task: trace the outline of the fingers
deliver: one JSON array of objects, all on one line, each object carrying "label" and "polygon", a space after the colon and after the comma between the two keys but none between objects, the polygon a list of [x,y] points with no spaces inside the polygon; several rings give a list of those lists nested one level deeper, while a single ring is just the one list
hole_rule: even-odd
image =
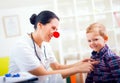
[{"label": "fingers", "polygon": [[88,72],[89,74],[92,70],[93,72],[94,66],[94,65],[99,64],[100,61],[97,61],[93,60],[88,62],[90,63],[90,72]]},{"label": "fingers", "polygon": [[85,58],[87,59],[82,60],[82,62],[90,62],[88,61],[92,62],[96,60],[89,58]]},{"label": "fingers", "polygon": [[89,60],[92,62],[97,60],[91,59]]},{"label": "fingers", "polygon": [[93,65],[99,64],[101,62],[99,61],[94,61],[96,60],[89,62]]},{"label": "fingers", "polygon": [[94,67],[91,63],[89,66],[91,66],[89,68],[91,73],[92,70],[93,72]]},{"label": "fingers", "polygon": [[89,73],[94,70],[94,65],[98,64],[100,62],[98,61],[93,60],[88,62],[89,64],[89,70],[91,70],[87,73]]},{"label": "fingers", "polygon": [[87,73],[89,73],[94,70],[94,65],[99,63],[99,61],[96,61],[92,59],[84,59],[82,63],[83,64],[78,64],[77,66],[81,67],[79,69],[81,70],[82,68],[82,72]]},{"label": "fingers", "polygon": [[91,60],[90,58],[85,58],[87,59],[82,60],[82,62],[87,62]]},{"label": "fingers", "polygon": [[83,66],[84,64],[84,68],[82,69],[85,69],[85,73],[91,73],[89,72],[93,71],[94,67],[90,62],[84,62]]}]

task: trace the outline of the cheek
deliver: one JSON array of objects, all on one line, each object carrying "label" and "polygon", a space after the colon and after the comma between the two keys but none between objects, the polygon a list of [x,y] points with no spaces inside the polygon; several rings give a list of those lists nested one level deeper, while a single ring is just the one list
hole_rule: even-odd
[{"label": "cheek", "polygon": [[51,34],[53,32],[51,28],[48,28],[46,32],[47,34]]},{"label": "cheek", "polygon": [[94,44],[90,43],[89,42],[89,47],[92,48],[93,46],[92,45]]},{"label": "cheek", "polygon": [[105,43],[102,41],[103,42],[99,42],[98,41],[97,46],[100,48],[104,47]]},{"label": "cheek", "polygon": [[93,48],[91,44],[88,46],[91,48]]}]

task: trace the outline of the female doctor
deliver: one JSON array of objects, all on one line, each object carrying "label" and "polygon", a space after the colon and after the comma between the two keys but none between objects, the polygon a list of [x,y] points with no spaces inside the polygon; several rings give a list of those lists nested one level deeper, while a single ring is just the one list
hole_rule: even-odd
[{"label": "female doctor", "polygon": [[24,72],[28,72],[34,75],[39,76],[44,75],[55,74],[60,73],[61,74],[63,78],[65,78],[69,76],[74,74],[83,72],[87,73],[92,71],[94,67],[93,66],[93,65],[99,63],[96,61],[89,61],[92,59],[86,59],[70,65],[63,65],[58,63],[52,53],[51,53],[48,45],[43,42],[49,42],[53,36],[53,33],[57,31],[58,30],[59,20],[59,19],[53,12],[49,11],[43,11],[38,14],[39,15],[34,14],[30,17],[30,21],[34,26],[35,31],[29,34],[27,34],[20,39],[13,47],[10,54],[10,60],[9,73]]}]

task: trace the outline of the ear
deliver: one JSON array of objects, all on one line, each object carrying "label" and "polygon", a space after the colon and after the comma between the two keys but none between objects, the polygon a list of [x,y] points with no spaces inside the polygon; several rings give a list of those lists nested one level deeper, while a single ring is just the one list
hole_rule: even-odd
[{"label": "ear", "polygon": [[37,27],[41,28],[42,26],[42,25],[39,21],[37,24]]},{"label": "ear", "polygon": [[105,36],[104,38],[107,42],[108,40],[108,36]]}]

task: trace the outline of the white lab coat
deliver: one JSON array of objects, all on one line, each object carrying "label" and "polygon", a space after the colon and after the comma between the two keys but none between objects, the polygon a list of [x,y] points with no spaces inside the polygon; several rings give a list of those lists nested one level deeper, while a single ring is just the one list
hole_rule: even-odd
[{"label": "white lab coat", "polygon": [[[50,66],[48,65],[51,63],[56,61],[56,59],[48,43],[44,42],[44,44],[43,42],[40,48],[37,44],[35,44],[37,53],[41,60],[41,61],[37,58],[34,50],[34,47],[32,39],[28,36],[28,34],[24,36],[23,35],[22,39],[21,39],[15,43],[15,44],[12,48],[12,49],[10,53],[10,62],[9,69],[9,73],[24,72],[26,72],[34,69],[42,65],[48,70]],[[45,58],[44,50],[43,46],[45,46],[46,57]]]}]

